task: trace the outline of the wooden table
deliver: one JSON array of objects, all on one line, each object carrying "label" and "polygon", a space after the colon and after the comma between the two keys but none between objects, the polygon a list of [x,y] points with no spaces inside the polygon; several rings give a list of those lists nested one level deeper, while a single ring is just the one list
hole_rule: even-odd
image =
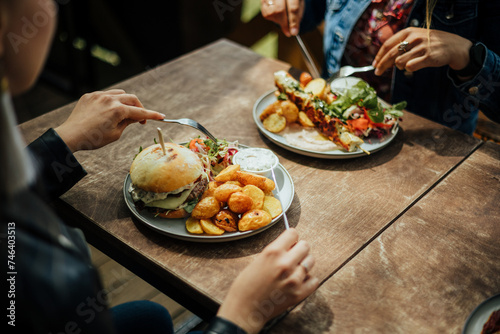
[{"label": "wooden table", "polygon": [[[369,156],[348,160],[317,159],[296,154],[275,145],[260,134],[252,118],[252,107],[260,96],[273,88],[273,72],[290,67],[285,63],[261,57],[249,50],[226,40],[221,40],[199,50],[116,85],[138,96],[147,108],[164,112],[172,118],[189,117],[198,120],[216,136],[251,146],[272,148],[291,175],[295,186],[295,198],[287,214],[290,223],[311,245],[316,261],[312,274],[318,276],[323,283],[319,290],[273,326],[271,331],[301,333],[370,331],[379,332],[410,332],[418,328],[459,330],[470,312],[483,298],[500,291],[499,269],[500,239],[499,187],[500,169],[498,148],[407,112],[400,132],[389,146]],[[132,218],[123,198],[122,186],[132,160],[139,147],[152,145],[159,123],[150,122],[144,126],[137,124],[128,127],[119,141],[97,151],[77,153],[77,157],[89,174],[54,205],[66,219],[84,230],[90,242],[192,311],[207,319],[214,315],[235,276],[269,243],[284,230],[281,222],[254,237],[226,243],[204,244],[176,240],[155,232]],[[72,112],[72,104],[20,125],[27,141],[33,140],[47,129],[61,123]],[[161,125],[172,140],[181,142],[199,133],[178,125]]]}]

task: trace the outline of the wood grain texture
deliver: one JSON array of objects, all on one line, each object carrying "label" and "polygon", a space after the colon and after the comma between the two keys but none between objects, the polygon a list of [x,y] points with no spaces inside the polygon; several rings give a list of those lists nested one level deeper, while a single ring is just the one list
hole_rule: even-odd
[{"label": "wood grain texture", "polygon": [[[298,230],[301,236],[313,245],[312,252],[318,260],[312,273],[324,281],[387,226],[479,145],[480,141],[409,113],[405,114],[401,131],[388,147],[370,156],[348,160],[323,160],[302,156],[277,147],[260,134],[252,119],[252,107],[260,96],[274,87],[272,72],[288,68],[288,64],[261,57],[247,49],[225,40],[221,40],[204,48],[116,85],[138,96],[146,108],[164,112],[170,117],[190,117],[200,122],[216,136],[251,146],[269,147],[279,155],[280,161],[293,177],[296,193],[292,206],[288,213],[290,224]],[[110,252],[127,254],[125,260],[138,265],[143,272],[158,278],[196,300],[213,313],[224,297],[234,277],[270,242],[284,229],[280,222],[259,236],[224,244],[199,244],[175,240],[154,232],[131,217],[122,196],[122,186],[133,158],[139,147],[152,144],[159,124],[164,131],[165,137],[177,141],[184,141],[199,134],[192,129],[177,125],[149,122],[145,125],[134,124],[127,128],[120,140],[96,151],[79,151],[76,156],[90,174],[61,198],[70,209],[84,217],[81,227],[107,241]],[[21,129],[29,142],[48,128],[63,121],[71,111],[72,104],[22,125]]]},{"label": "wood grain texture", "polygon": [[291,332],[310,333],[460,333],[467,317],[480,302],[500,292],[500,145],[489,143],[481,147],[422,199],[332,277],[321,286],[319,290],[273,329],[272,333],[287,333]]}]

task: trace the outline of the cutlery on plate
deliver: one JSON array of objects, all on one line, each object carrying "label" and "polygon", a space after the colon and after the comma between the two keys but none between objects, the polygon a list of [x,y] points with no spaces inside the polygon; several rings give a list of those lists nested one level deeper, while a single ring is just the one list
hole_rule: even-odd
[{"label": "cutlery on plate", "polygon": [[197,129],[203,133],[210,138],[213,142],[217,143],[217,141],[216,137],[211,134],[206,128],[199,123],[191,119],[186,118],[182,118],[180,119],[159,119],[155,120],[158,121],[168,123],[175,123],[192,127]]},{"label": "cutlery on plate", "polygon": [[320,78],[320,73],[313,59],[306,46],[299,35],[295,35],[296,40],[298,43],[303,56],[307,67],[310,73],[313,78]]},{"label": "cutlery on plate", "polygon": [[272,177],[275,184],[275,196],[279,201],[281,204],[281,205],[283,212],[283,219],[285,224],[285,228],[288,230],[289,229],[289,225],[285,210],[284,209],[283,204],[281,200],[280,193],[277,181],[276,180],[274,169],[274,168],[275,167],[271,168]]},{"label": "cutlery on plate", "polygon": [[365,72],[369,71],[374,70],[374,67],[371,65],[360,67],[355,67],[347,65],[340,68],[339,71],[332,75],[326,82],[330,82],[335,79],[350,76],[355,73]]}]

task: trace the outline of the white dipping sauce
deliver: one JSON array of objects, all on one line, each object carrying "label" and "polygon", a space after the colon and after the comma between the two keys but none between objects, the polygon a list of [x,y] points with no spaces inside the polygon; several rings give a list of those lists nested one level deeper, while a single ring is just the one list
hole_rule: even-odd
[{"label": "white dipping sauce", "polygon": [[237,154],[235,155],[233,160],[235,164],[238,164],[242,170],[249,171],[262,171],[271,169],[277,162],[277,156],[271,151],[267,149],[259,148],[248,148],[239,150]]},{"label": "white dipping sauce", "polygon": [[286,140],[288,144],[301,148],[308,150],[315,151],[325,151],[338,150],[341,148],[326,137],[322,136],[318,130],[314,128],[303,127],[297,124],[290,124],[284,131],[280,133]]}]

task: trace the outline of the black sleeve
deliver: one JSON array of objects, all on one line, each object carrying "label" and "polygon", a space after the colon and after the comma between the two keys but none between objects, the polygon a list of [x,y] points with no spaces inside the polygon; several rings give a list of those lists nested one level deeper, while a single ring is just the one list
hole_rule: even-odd
[{"label": "black sleeve", "polygon": [[50,129],[29,145],[28,148],[34,160],[43,192],[53,200],[66,192],[87,174],[83,167],[78,162],[70,150],[54,129]]},{"label": "black sleeve", "polygon": [[225,319],[219,317],[215,317],[210,323],[208,328],[204,331],[204,334],[247,334],[245,330],[241,329],[240,327],[233,323]]}]

